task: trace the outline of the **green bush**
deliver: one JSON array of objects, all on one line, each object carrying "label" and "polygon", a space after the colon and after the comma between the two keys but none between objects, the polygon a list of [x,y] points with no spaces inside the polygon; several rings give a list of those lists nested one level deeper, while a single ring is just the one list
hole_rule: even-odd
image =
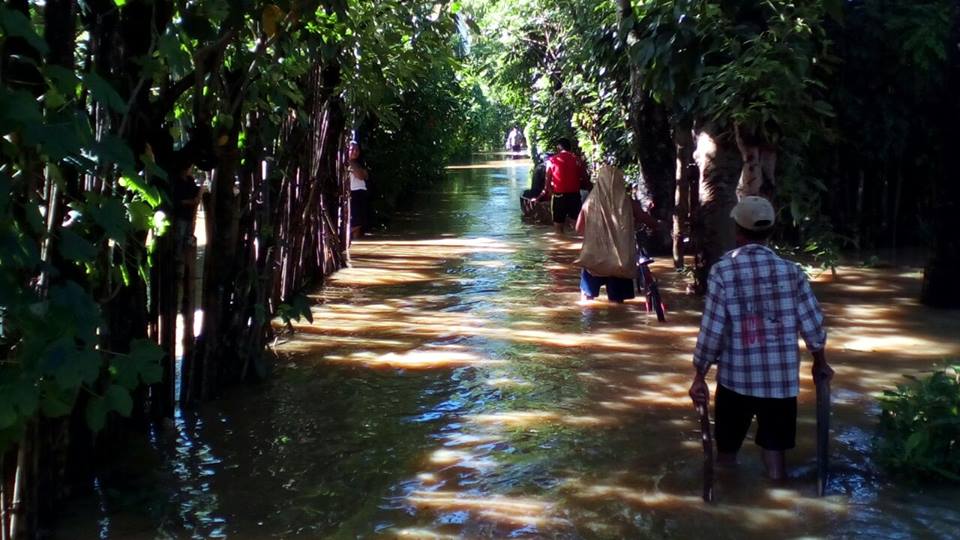
[{"label": "green bush", "polygon": [[960,482],[960,364],[947,370],[935,372],[924,378],[908,377],[910,382],[899,385],[896,390],[887,390],[881,398],[882,409],[879,436],[877,446],[880,463],[896,474],[907,475],[927,480]]}]

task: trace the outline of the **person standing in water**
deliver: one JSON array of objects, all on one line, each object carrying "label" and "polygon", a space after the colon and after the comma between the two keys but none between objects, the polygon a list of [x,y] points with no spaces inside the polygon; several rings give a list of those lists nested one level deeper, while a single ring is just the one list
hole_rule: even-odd
[{"label": "person standing in water", "polygon": [[634,234],[634,218],[632,201],[627,191],[623,172],[613,165],[605,164],[596,170],[592,189],[584,202],[576,223],[576,231],[583,236],[581,252],[575,263],[582,267],[580,286],[582,300],[592,300],[599,295],[601,287],[606,286],[607,299],[618,304],[635,297],[634,278],[636,274],[636,246]]},{"label": "person standing in water", "polygon": [[348,148],[347,172],[350,180],[350,210],[351,240],[362,236],[368,227],[369,211],[369,197],[368,186],[369,176],[368,171],[362,163],[359,142],[351,141]]},{"label": "person standing in water", "polygon": [[774,224],[775,212],[770,202],[762,197],[747,196],[735,206],[731,214],[736,224],[738,247],[724,255],[711,269],[702,321],[693,361],[696,373],[688,394],[699,407],[709,402],[709,389],[704,377],[714,363],[718,366],[715,406],[715,435],[718,465],[736,465],[737,454],[755,416],[758,426],[755,441],[762,449],[762,456],[769,478],[780,481],[786,477],[785,451],[795,447],[800,364],[798,334],[814,358],[812,372],[815,383],[834,376],[825,356],[826,335],[821,309],[804,273],[798,265],[780,258],[766,245]]},{"label": "person standing in water", "polygon": [[581,180],[585,173],[585,169],[580,159],[571,151],[572,147],[570,140],[565,138],[557,139],[556,145],[557,153],[547,160],[545,190],[537,197],[537,201],[552,195],[552,213],[555,232],[561,235],[564,231],[567,220],[576,220],[579,214],[582,201],[580,192]]}]

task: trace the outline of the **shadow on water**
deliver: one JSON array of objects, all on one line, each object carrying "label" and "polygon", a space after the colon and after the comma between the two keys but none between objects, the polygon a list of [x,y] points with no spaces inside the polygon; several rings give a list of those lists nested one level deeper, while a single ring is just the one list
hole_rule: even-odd
[{"label": "shadow on water", "polygon": [[927,369],[944,357],[960,355],[957,312],[934,312],[915,304],[920,277],[916,271],[842,268],[837,278],[822,275],[814,285],[827,313],[831,331],[831,359],[837,369],[834,397],[834,474],[827,498],[814,497],[813,385],[803,369],[798,447],[791,453],[793,477],[781,486],[763,482],[757,452],[747,443],[739,470],[717,472],[718,504],[707,506],[699,500],[701,454],[695,417],[686,394],[700,308],[699,301],[679,293],[685,286],[664,261],[657,264],[669,310],[668,324],[657,324],[638,299],[621,306],[603,303],[577,305],[576,239],[555,237],[544,228],[520,223],[517,200],[528,184],[526,160],[511,160],[451,168],[447,184],[422,195],[420,209],[399,216],[389,233],[355,243],[351,267],[337,274],[315,298],[315,324],[296,324],[297,334],[280,345],[275,377],[260,386],[242,388],[194,413],[184,413],[107,469],[97,482],[97,496],[71,505],[61,537],[117,538],[194,537],[474,538],[479,537],[640,538],[953,537],[960,528],[957,490],[919,490],[895,486],[877,473],[869,451],[877,410],[872,394],[895,383],[903,372]]}]

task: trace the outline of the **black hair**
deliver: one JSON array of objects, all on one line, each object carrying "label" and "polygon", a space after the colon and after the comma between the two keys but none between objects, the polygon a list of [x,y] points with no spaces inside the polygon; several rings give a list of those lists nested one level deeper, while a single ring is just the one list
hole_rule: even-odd
[{"label": "black hair", "polygon": [[567,151],[571,151],[572,147],[570,140],[567,138],[558,138],[556,141],[556,146],[563,150]]},{"label": "black hair", "polygon": [[747,240],[754,242],[765,242],[771,237],[773,230],[773,226],[759,230],[755,230],[747,229],[738,224],[736,224],[737,233]]}]

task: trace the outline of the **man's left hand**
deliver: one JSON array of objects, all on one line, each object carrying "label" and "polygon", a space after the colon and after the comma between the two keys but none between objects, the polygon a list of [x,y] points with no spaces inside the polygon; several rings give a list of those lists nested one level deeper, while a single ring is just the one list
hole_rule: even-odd
[{"label": "man's left hand", "polygon": [[815,384],[818,384],[822,381],[830,382],[835,374],[834,370],[825,362],[815,362],[812,368],[812,376]]},{"label": "man's left hand", "polygon": [[707,404],[709,401],[709,387],[702,376],[698,375],[694,379],[689,390],[689,394],[695,405],[700,406]]}]

